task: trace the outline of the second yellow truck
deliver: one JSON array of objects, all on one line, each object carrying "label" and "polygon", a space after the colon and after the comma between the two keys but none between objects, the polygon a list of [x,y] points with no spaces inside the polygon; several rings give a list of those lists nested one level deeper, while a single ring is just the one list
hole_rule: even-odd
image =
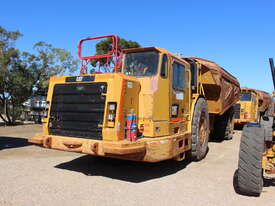
[{"label": "second yellow truck", "polygon": [[239,100],[235,106],[234,110],[235,110],[234,118],[234,122],[236,126],[241,126],[247,123],[248,122],[259,122],[260,118],[264,113],[268,111],[269,107],[271,104],[271,96],[266,92],[254,89],[248,88],[241,88],[240,100]]}]

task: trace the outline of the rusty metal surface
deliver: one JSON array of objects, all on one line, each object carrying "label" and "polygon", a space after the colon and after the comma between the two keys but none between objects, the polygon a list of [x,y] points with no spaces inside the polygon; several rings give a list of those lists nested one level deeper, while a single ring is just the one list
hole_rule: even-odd
[{"label": "rusty metal surface", "polygon": [[212,74],[219,74],[223,77],[230,81],[230,82],[238,87],[240,87],[240,85],[236,77],[235,77],[228,72],[223,68],[214,62],[209,60],[197,57],[188,57],[188,58],[196,60],[198,62],[210,70]]},{"label": "rusty metal surface", "polygon": [[268,109],[269,105],[273,102],[272,101],[270,94],[264,91],[258,90],[257,89],[257,93],[259,94],[259,97],[262,102],[261,106],[259,108],[260,111],[263,112]]},{"label": "rusty metal surface", "polygon": [[240,84],[236,77],[235,77],[228,72],[223,68],[214,62],[212,61],[201,58],[195,57],[187,57],[196,61],[202,65],[202,70],[209,71],[214,81],[215,86],[217,86],[217,91],[215,88],[215,93],[218,94],[217,99],[219,102],[219,112],[218,112],[220,115],[227,111],[230,107],[231,107],[239,100],[240,90]]}]

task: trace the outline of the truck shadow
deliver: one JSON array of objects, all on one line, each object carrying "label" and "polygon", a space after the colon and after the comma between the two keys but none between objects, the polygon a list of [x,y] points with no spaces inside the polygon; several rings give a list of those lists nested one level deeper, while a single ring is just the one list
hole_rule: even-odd
[{"label": "truck shadow", "polygon": [[0,150],[7,149],[22,147],[31,145],[32,144],[28,142],[27,139],[22,138],[12,137],[0,136]]},{"label": "truck shadow", "polygon": [[191,161],[187,161],[177,162],[173,160],[169,160],[155,163],[137,162],[109,158],[97,157],[89,155],[85,155],[71,161],[59,164],[55,166],[55,168],[64,169],[77,172],[80,172],[88,176],[102,176],[114,179],[126,181],[136,183],[147,181],[153,179],[162,177],[173,174],[185,168]]},{"label": "truck shadow", "polygon": [[[31,121],[19,121],[21,122],[16,122],[11,126],[14,127],[24,125],[35,125],[35,123]],[[0,123],[0,127],[6,127],[7,125],[5,123],[1,122]]]}]

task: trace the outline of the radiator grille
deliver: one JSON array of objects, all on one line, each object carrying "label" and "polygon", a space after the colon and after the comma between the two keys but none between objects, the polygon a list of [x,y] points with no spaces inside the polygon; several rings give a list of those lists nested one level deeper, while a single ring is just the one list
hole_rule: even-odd
[{"label": "radiator grille", "polygon": [[52,101],[51,106],[49,128],[49,132],[51,135],[55,135],[75,137],[91,139],[102,139],[102,127],[104,115],[105,100],[105,96],[102,95],[102,93],[106,93],[107,87],[107,83],[77,83],[75,84],[58,84],[54,86]]},{"label": "radiator grille", "polygon": [[235,119],[239,119],[240,117],[240,104],[235,104],[234,109],[234,117]]}]

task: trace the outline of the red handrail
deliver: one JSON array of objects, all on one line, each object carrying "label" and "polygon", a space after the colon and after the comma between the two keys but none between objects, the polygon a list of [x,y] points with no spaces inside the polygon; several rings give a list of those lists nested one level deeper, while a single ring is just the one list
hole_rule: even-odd
[{"label": "red handrail", "polygon": [[[114,35],[103,35],[105,36],[91,37],[85,38],[80,40],[78,46],[78,56],[82,61],[81,65],[81,69],[80,74],[85,74],[86,67],[90,60],[94,59],[98,60],[99,59],[107,59],[107,64],[109,64],[108,67],[110,67],[110,61],[109,61],[112,57],[114,60],[114,72],[117,72],[118,67],[120,67],[121,63],[121,53],[118,47],[118,36]],[[112,40],[112,49],[105,54],[96,55],[92,56],[82,56],[82,45],[84,41],[96,40],[97,39],[101,39],[104,38],[111,38]]]}]

